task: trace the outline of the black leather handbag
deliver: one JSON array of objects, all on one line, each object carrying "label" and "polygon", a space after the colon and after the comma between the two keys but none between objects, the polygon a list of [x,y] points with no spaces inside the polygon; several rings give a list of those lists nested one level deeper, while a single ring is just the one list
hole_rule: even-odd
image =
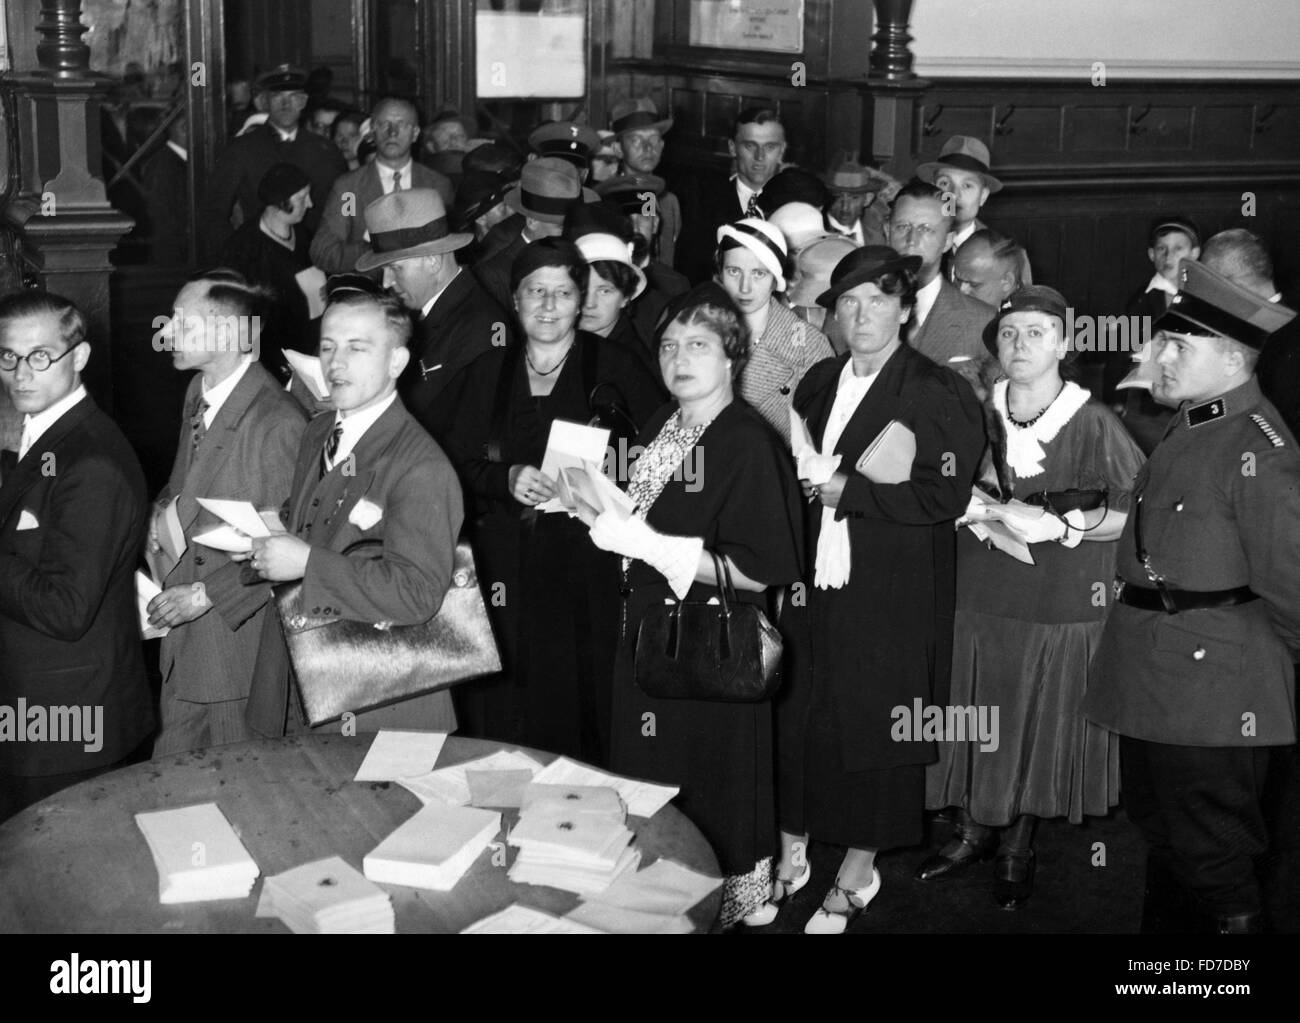
[{"label": "black leather handbag", "polygon": [[[273,587],[305,720],[313,727],[339,718],[346,712],[358,713],[384,704],[429,693],[459,682],[500,671],[501,663],[468,542],[456,546],[451,584],[437,613],[425,623],[403,626],[308,615],[301,606],[302,580]],[[381,546],[380,541],[366,540],[349,546],[343,553],[349,555]]]},{"label": "black leather handbag", "polygon": [[650,608],[640,623],[635,646],[634,681],[645,694],[660,699],[684,699],[729,702],[758,702],[770,698],[780,686],[780,665],[783,647],[780,635],[761,608],[738,600],[726,559],[712,552],[720,602],[684,601]]}]

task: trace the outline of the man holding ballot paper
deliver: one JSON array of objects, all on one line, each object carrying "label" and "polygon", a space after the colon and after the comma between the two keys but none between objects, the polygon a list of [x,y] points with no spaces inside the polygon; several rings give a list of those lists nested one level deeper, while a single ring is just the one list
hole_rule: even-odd
[{"label": "man holding ballot paper", "polygon": [[[155,504],[147,559],[162,590],[147,606],[149,625],[167,631],[160,646],[162,730],[153,747],[156,756],[253,739],[245,723],[245,710],[269,595],[269,586],[244,586],[240,568],[214,540],[212,531],[223,524],[221,509],[234,501],[247,502],[249,512],[277,513],[288,497],[293,466],[305,425],[304,412],[249,350],[220,342],[218,327],[225,322],[249,322],[262,304],[262,294],[233,271],[215,270],[188,283],[179,291],[168,333],[175,368],[196,371],[187,390],[178,447],[170,480]],[[187,328],[201,323],[203,331]]]}]

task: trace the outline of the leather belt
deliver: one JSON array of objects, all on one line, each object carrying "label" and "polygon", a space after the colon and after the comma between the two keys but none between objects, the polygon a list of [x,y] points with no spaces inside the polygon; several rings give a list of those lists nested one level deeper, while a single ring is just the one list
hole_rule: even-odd
[{"label": "leather belt", "polygon": [[1170,614],[1191,610],[1229,607],[1249,602],[1260,598],[1248,586],[1212,591],[1188,591],[1165,587],[1161,589],[1143,587],[1117,578],[1115,584],[1115,597],[1118,602],[1144,610],[1164,611]]}]

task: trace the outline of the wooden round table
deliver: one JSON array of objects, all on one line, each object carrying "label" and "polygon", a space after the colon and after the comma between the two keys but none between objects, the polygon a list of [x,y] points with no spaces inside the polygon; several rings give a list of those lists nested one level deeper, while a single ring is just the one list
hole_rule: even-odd
[{"label": "wooden round table", "polygon": [[[374,735],[308,735],[262,740],[164,757],[106,774],[59,792],[0,825],[0,932],[113,933],[290,933],[283,922],[254,916],[260,881],[246,899],[174,905],[159,904],[157,871],[134,814],[213,801],[222,810],[265,877],[329,855],[338,855],[360,871],[363,857],[421,807],[418,798],[395,782],[352,782]],[[453,933],[515,902],[562,916],[579,905],[578,895],[556,889],[510,882],[499,845],[484,852],[450,893],[389,885],[398,932]],[[664,856],[708,876],[720,877],[717,860],[699,830],[671,804],[650,818],[628,817],[644,866]],[[440,754],[438,768],[464,762],[507,747],[501,743],[450,736]],[[697,932],[708,932],[719,914],[720,888],[689,911]],[[524,748],[532,757],[549,764],[555,754]],[[513,826],[519,811],[502,809],[503,826]]]}]

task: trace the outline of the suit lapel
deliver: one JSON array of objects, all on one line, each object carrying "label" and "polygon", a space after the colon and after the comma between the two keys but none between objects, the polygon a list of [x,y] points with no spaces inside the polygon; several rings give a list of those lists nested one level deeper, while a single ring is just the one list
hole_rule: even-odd
[{"label": "suit lapel", "polygon": [[55,472],[57,472],[57,449],[69,434],[76,429],[98,409],[88,395],[57,419],[43,434],[0,485],[0,523],[7,521],[25,493],[37,482],[42,479],[46,453],[51,452],[56,454]]},{"label": "suit lapel", "polygon": [[187,468],[182,493],[187,500],[178,510],[182,517],[182,525],[187,529],[197,516],[199,508],[196,501],[197,497],[206,497],[214,479],[230,456],[242,419],[264,386],[271,382],[259,363],[252,363],[218,410],[199,447],[195,461]]}]

